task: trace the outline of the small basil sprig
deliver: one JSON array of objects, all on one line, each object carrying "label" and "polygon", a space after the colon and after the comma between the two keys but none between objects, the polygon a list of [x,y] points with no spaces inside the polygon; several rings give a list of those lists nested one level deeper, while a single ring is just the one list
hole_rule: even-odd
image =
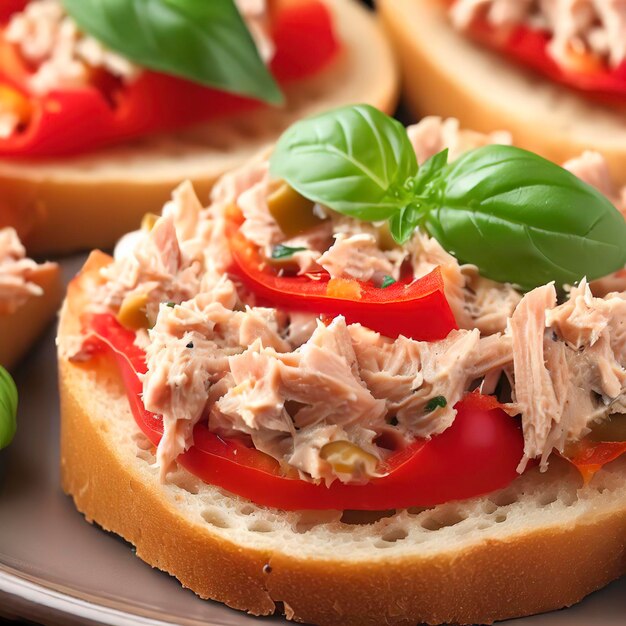
[{"label": "small basil sprig", "polygon": [[259,99],[274,104],[282,104],[283,98],[279,88],[260,57],[253,40],[235,5],[233,0],[61,0],[67,12],[83,31],[91,35],[109,48],[141,66],[226,91]]},{"label": "small basil sprig", "polygon": [[16,432],[16,419],[18,399],[17,389],[13,380],[6,370],[0,366],[0,450],[10,444]]},{"label": "small basil sprig", "polygon": [[608,274],[626,265],[626,221],[604,195],[559,166],[525,150],[509,146],[489,145],[470,151],[453,163],[447,165],[447,151],[440,152],[419,168],[405,129],[383,113],[366,105],[358,105],[338,109],[296,123],[281,136],[271,158],[271,171],[274,176],[284,179],[302,195],[341,213],[367,221],[388,219],[391,233],[398,243],[405,243],[418,227],[424,229],[462,262],[476,265],[482,275],[501,282],[510,282],[529,289],[553,280],[559,285],[572,284],[586,276],[591,280]]}]

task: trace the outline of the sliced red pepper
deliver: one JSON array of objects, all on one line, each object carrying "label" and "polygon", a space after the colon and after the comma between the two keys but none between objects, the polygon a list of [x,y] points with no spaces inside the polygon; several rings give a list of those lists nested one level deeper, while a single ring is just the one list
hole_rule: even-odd
[{"label": "sliced red pepper", "polygon": [[[94,80],[95,84],[80,88],[54,91],[40,98],[29,95],[27,81],[30,71],[13,46],[0,38],[0,83],[17,89],[30,100],[31,118],[26,128],[0,141],[0,156],[29,157],[75,154],[149,134],[168,130],[250,110],[260,106],[257,101],[199,85],[179,78],[145,70],[136,81],[126,86],[109,76],[107,80]],[[276,55],[270,66],[274,76],[282,85],[317,73],[333,60],[341,47],[334,34],[331,17],[326,6],[318,0],[307,0],[302,3],[284,5],[274,18],[272,35],[276,43]],[[3,11],[0,15],[7,19],[11,11]]]},{"label": "sliced red pepper", "polygon": [[2,0],[2,2],[0,5],[0,24],[5,23],[12,15],[12,14],[23,10],[28,3],[29,0]]},{"label": "sliced red pepper", "polygon": [[572,446],[565,456],[580,472],[586,485],[592,479],[594,475],[606,465],[626,453],[626,442],[595,442],[584,438],[583,440]]},{"label": "sliced red pepper", "polygon": [[[283,475],[276,461],[236,440],[224,439],[210,432],[205,424],[199,422],[194,429],[194,445],[177,459],[180,464],[202,480],[260,504],[285,510],[322,509],[382,510],[415,506],[426,507],[453,500],[473,497],[504,487],[517,477],[516,468],[523,452],[523,439],[519,422],[505,413],[495,399],[474,393],[469,395],[456,406],[458,413],[454,424],[443,433],[427,441],[418,441],[390,457],[385,468],[387,475],[362,485],[349,485],[336,482],[329,487]],[[113,315],[93,315],[85,320],[87,332],[95,333],[95,344],[115,358],[124,382],[133,415],[139,427],[154,445],[158,445],[163,432],[162,420],[146,410],[141,399],[142,385],[137,374],[146,372],[145,355],[134,344],[135,335],[118,324]]]},{"label": "sliced red pepper", "polygon": [[287,310],[309,312],[331,316],[343,315],[348,323],[359,323],[386,336],[395,338],[401,335],[421,341],[432,341],[445,338],[450,331],[457,328],[456,321],[445,296],[443,279],[438,268],[426,276],[408,283],[400,281],[382,289],[370,283],[353,280],[331,279],[326,273],[312,276],[281,276],[270,270],[259,249],[242,235],[240,231],[236,231],[229,237],[234,266],[231,270],[261,301]]},{"label": "sliced red pepper", "polygon": [[532,28],[526,25],[518,25],[505,28],[491,25],[485,18],[476,18],[467,31],[470,37],[476,41],[507,56],[514,61],[544,75],[555,82],[584,93],[588,96],[608,104],[623,104],[626,96],[626,61],[614,68],[590,54],[580,61],[580,71],[560,65],[548,54],[548,45],[552,37],[548,31]]}]

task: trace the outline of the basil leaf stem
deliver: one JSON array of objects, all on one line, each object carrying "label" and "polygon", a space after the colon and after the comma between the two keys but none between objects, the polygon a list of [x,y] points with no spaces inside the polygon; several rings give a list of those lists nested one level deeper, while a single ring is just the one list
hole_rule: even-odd
[{"label": "basil leaf stem", "polygon": [[303,196],[343,214],[366,221],[389,220],[390,233],[401,245],[413,237],[416,227],[425,230],[461,262],[476,265],[483,276],[529,289],[553,281],[560,287],[575,283],[586,276],[590,280],[610,274],[626,265],[626,220],[603,194],[557,165],[535,154],[512,146],[490,145],[471,150],[448,166],[446,150],[435,155],[419,168],[405,129],[396,121],[366,104],[337,109],[296,123],[280,138],[270,161],[272,175],[285,180]]},{"label": "basil leaf stem", "polygon": [[110,49],[143,67],[190,80],[203,85],[254,98],[273,104],[281,104],[283,99],[280,89],[260,57],[255,44],[233,0],[61,0],[67,12],[83,31],[94,37]]},{"label": "basil leaf stem", "polygon": [[0,366],[0,450],[10,444],[16,432],[16,418],[18,402],[18,396],[16,387],[14,381],[5,369]]}]

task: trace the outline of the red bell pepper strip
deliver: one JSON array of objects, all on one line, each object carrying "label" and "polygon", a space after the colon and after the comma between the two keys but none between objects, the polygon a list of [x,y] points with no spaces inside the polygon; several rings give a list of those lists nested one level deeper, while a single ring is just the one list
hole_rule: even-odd
[{"label": "red bell pepper strip", "polygon": [[[505,413],[495,398],[470,393],[456,406],[458,413],[454,424],[443,433],[427,441],[417,441],[403,450],[393,453],[385,465],[386,476],[373,479],[364,485],[352,485],[335,482],[329,487],[284,475],[274,459],[236,440],[222,438],[210,432],[204,423],[197,424],[194,430],[194,445],[177,459],[180,464],[202,480],[260,504],[285,510],[318,509],[382,510],[414,506],[427,507],[453,500],[478,496],[506,486],[517,476],[516,469],[523,452],[523,439],[519,422]],[[132,412],[139,427],[154,445],[158,445],[163,432],[162,419],[146,410],[141,399],[142,385],[137,375],[146,371],[145,354],[134,345],[135,334],[125,329],[109,313],[84,318],[86,332],[92,334],[92,346],[115,358],[124,383]]]},{"label": "red bell pepper strip", "polygon": [[596,442],[584,439],[572,447],[564,456],[568,460],[578,469],[582,476],[586,485],[602,467],[626,453],[626,442]]},{"label": "red bell pepper strip", "polygon": [[543,75],[555,82],[583,93],[590,97],[608,104],[623,104],[626,100],[626,61],[614,68],[590,54],[588,58],[582,59],[580,71],[558,64],[548,53],[548,45],[552,36],[548,31],[530,28],[526,25],[518,25],[506,28],[493,26],[484,18],[474,20],[468,31],[469,36],[479,43],[504,54],[514,61]]},{"label": "red bell pepper strip", "polygon": [[[126,141],[132,138],[157,132],[166,131],[232,114],[248,111],[260,106],[258,101],[195,84],[189,81],[147,70],[134,82],[125,85],[108,74],[96,73],[92,84],[81,88],[58,90],[41,97],[30,96],[27,85],[30,70],[13,46],[0,38],[0,87],[4,84],[16,89],[30,101],[31,117],[27,126],[7,139],[0,140],[0,156],[21,157],[63,156],[75,154]],[[270,66],[274,76],[282,85],[317,73],[333,60],[341,47],[334,34],[331,17],[325,5],[317,0],[307,0],[303,4],[287,5],[278,12],[273,22],[273,37],[276,43],[276,54]],[[6,19],[11,11],[2,12]]]},{"label": "red bell pepper strip", "polygon": [[0,25],[8,21],[12,14],[23,10],[28,3],[29,0],[3,0],[0,4]]},{"label": "red bell pepper strip", "polygon": [[371,283],[352,280],[332,279],[326,274],[312,276],[280,276],[268,269],[259,249],[242,235],[239,230],[230,235],[230,245],[234,263],[231,273],[238,277],[248,289],[258,297],[259,301],[288,310],[310,312],[331,316],[343,315],[348,323],[359,323],[386,336],[395,338],[401,335],[421,341],[432,341],[445,338],[450,331],[457,328],[456,321],[445,296],[443,279],[438,268],[426,276],[408,283],[399,281],[385,288],[377,287]]}]

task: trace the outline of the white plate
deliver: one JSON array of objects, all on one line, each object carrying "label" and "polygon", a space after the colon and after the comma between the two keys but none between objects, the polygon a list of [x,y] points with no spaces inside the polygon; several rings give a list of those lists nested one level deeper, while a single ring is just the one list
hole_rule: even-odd
[{"label": "white plate", "polygon": [[[87,623],[120,625],[177,623],[182,625],[255,626],[262,624],[288,624],[283,618],[257,619],[229,609],[219,604],[200,600],[167,575],[152,569],[135,557],[132,548],[122,540],[86,523],[59,487],[59,461],[58,436],[59,420],[54,335],[52,328],[38,347],[16,373],[20,394],[19,429],[13,445],[0,454],[0,616],[21,617],[48,624],[82,624]],[[626,622],[626,579],[622,579],[570,609],[507,623],[516,626],[624,626]],[[80,266],[81,258],[62,263],[68,276]]]}]

